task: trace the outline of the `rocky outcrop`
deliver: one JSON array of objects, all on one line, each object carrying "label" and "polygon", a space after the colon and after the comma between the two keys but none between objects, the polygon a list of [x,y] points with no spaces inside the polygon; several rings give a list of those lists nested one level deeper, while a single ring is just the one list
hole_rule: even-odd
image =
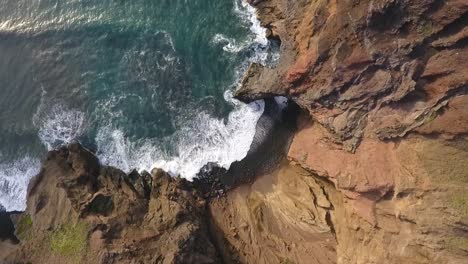
[{"label": "rocky outcrop", "polygon": [[465,164],[468,160],[468,49],[467,44],[468,2],[456,0],[439,1],[379,0],[348,1],[340,0],[297,1],[277,0],[250,1],[257,9],[262,24],[269,29],[270,37],[281,40],[281,59],[276,67],[251,66],[236,96],[247,101],[267,96],[284,95],[298,104],[304,111],[300,130],[295,136],[289,151],[288,158],[308,171],[311,177],[329,182],[333,187],[327,196],[334,209],[329,211],[337,242],[337,259],[339,263],[464,263],[468,258],[468,168]]},{"label": "rocky outcrop", "polygon": [[[99,164],[95,156],[76,144],[50,153],[41,172],[30,185],[27,211],[14,219],[19,246],[8,249],[8,262],[81,263],[397,263],[466,263],[468,258],[468,52],[467,44],[468,4],[465,0],[315,0],[250,0],[270,37],[281,41],[281,57],[277,66],[270,68],[255,64],[251,65],[236,96],[246,101],[278,95],[286,96],[302,108],[298,130],[270,131],[264,147],[253,146],[248,159],[233,166],[228,175],[237,174],[227,181],[207,179],[191,183],[156,170],[151,173],[125,173]],[[217,188],[223,184],[233,188],[226,194]],[[290,144],[286,162],[280,152]],[[292,143],[288,138],[274,139],[293,133]],[[268,119],[269,129],[279,128]],[[278,152],[274,159],[266,157],[273,151]],[[267,164],[267,169],[256,167]]]},{"label": "rocky outcrop", "polygon": [[40,174],[31,182],[28,193],[27,210],[16,219],[16,235],[21,241],[17,249],[7,257],[6,263],[219,263],[219,259],[215,248],[210,239],[204,200],[188,181],[173,177],[159,170],[153,170],[152,174],[144,173],[140,175],[135,172],[128,175],[117,169],[100,165],[96,157],[78,144],[69,147],[50,152]]},{"label": "rocky outcrop", "polygon": [[313,119],[325,127],[350,151],[356,150],[363,136],[382,140],[402,137],[425,126],[443,115],[458,117],[456,128],[449,126],[430,129],[424,128],[425,133],[437,133],[451,136],[468,132],[468,122],[466,113],[456,109],[468,103],[468,63],[465,59],[468,55],[467,41],[468,5],[465,1],[454,0],[448,1],[428,0],[424,1],[390,0],[343,1],[335,0],[305,1],[267,0],[254,2],[263,25],[270,29],[272,36],[281,39],[281,57],[277,67],[272,69],[254,64],[245,78],[243,87],[237,92],[237,96],[245,100],[252,100],[267,95],[286,95],[310,113]]},{"label": "rocky outcrop", "polygon": [[334,209],[327,196],[327,192],[329,184],[311,176],[308,172],[297,166],[293,166],[284,160],[277,169],[272,172],[262,175],[251,185],[245,185],[229,192],[226,196],[210,201],[209,206],[211,217],[213,233],[225,263],[323,263],[336,263],[336,241],[333,234],[334,230],[330,223],[330,210]]},{"label": "rocky outcrop", "polygon": [[340,193],[330,192],[330,200],[336,210],[331,211],[331,219],[336,231],[338,259],[340,263],[464,263],[468,258],[468,169],[466,161],[468,160],[468,138],[459,138],[448,141],[438,138],[429,138],[418,135],[411,135],[397,142],[365,139],[355,153],[349,153],[341,146],[333,142],[332,135],[324,128],[316,123],[305,127],[296,135],[288,156],[317,177],[323,177],[332,182],[334,187]]}]

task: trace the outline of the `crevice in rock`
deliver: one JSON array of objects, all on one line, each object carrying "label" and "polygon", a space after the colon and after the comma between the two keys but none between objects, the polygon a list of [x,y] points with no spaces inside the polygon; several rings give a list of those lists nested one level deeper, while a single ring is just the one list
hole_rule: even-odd
[{"label": "crevice in rock", "polygon": [[336,232],[334,224],[331,218],[331,216],[330,211],[327,211],[326,214],[325,219],[327,224],[330,228],[330,230],[334,237],[337,242],[338,240],[336,234]]},{"label": "crevice in rock", "polygon": [[445,26],[442,30],[432,36],[427,40],[430,42],[432,42],[438,39],[447,37],[455,34],[459,32],[468,26],[468,12],[466,12],[458,18],[453,21]]},{"label": "crevice in rock", "polygon": [[240,256],[239,252],[238,252],[233,248],[228,246],[229,244],[223,234],[223,231],[214,223],[215,219],[212,215],[209,209],[208,203],[206,207],[207,213],[207,217],[206,222],[208,230],[209,238],[216,250],[220,260],[220,264],[230,264],[234,263],[239,262]]}]

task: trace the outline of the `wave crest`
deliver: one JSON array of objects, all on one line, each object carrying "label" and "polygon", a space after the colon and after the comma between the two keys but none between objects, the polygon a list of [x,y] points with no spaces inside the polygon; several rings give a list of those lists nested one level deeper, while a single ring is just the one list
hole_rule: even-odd
[{"label": "wave crest", "polygon": [[161,149],[158,143],[149,140],[134,142],[125,137],[121,130],[109,127],[101,128],[96,139],[98,147],[98,156],[103,164],[119,167],[127,172],[133,169],[145,170],[149,171],[154,168],[161,168],[175,176],[179,175],[190,180],[196,176],[202,167],[209,163],[215,163],[224,168],[228,169],[233,162],[241,160],[246,156],[254,137],[256,125],[264,110],[264,101],[260,100],[249,104],[244,104],[232,97],[232,92],[227,91],[224,98],[235,107],[226,119],[217,119],[203,112],[199,113],[189,124],[178,131],[173,141],[175,145],[176,155],[171,155]]}]

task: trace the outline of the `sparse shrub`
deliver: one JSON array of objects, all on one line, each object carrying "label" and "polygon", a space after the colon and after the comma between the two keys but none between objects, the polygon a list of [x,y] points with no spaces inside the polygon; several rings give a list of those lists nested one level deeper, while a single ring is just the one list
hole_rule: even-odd
[{"label": "sparse shrub", "polygon": [[29,237],[29,232],[31,229],[33,225],[32,219],[31,218],[29,214],[23,214],[18,220],[17,224],[16,225],[16,236],[21,240],[27,240]]},{"label": "sparse shrub", "polygon": [[50,239],[50,245],[52,251],[60,254],[65,256],[76,257],[80,257],[85,249],[87,241],[88,225],[81,223],[62,226],[60,229],[52,232]]}]

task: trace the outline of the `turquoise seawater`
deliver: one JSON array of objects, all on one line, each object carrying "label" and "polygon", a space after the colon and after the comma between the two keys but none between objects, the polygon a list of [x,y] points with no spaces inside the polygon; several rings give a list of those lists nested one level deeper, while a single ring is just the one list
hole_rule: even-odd
[{"label": "turquoise seawater", "polygon": [[23,0],[1,0],[0,5],[0,203],[7,211],[24,209],[27,183],[39,171],[40,161],[47,151],[76,140],[95,151],[103,164],[116,166],[126,171],[160,167],[187,178],[192,178],[202,166],[211,161],[228,168],[231,163],[245,157],[254,136],[256,123],[263,111],[264,102],[260,101],[246,105],[232,98],[232,93],[250,62],[269,63],[275,60],[272,44],[267,41],[251,7],[241,0]]}]

